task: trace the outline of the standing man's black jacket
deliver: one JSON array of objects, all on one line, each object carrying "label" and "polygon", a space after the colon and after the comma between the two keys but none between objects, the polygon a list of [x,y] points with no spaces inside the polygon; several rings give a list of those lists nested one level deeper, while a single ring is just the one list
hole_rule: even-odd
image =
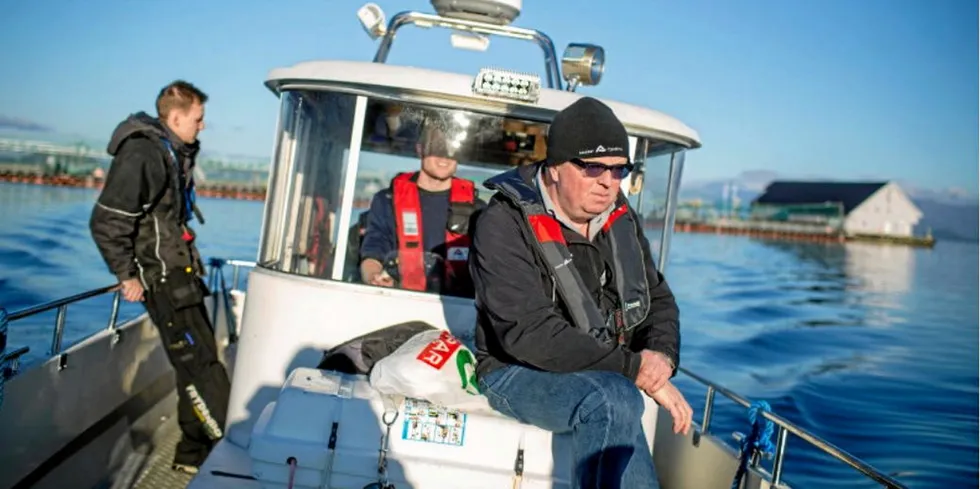
[{"label": "standing man's black jacket", "polygon": [[[476,291],[477,310],[476,344],[479,375],[484,375],[506,364],[516,364],[535,369],[554,372],[574,372],[586,370],[604,370],[618,372],[635,381],[640,365],[639,350],[648,349],[665,354],[675,366],[679,365],[679,312],[674,297],[663,276],[655,267],[648,241],[639,226],[637,232],[645,264],[651,307],[645,320],[628,333],[624,346],[603,344],[574,326],[560,298],[553,298],[554,287],[548,267],[528,244],[536,238],[525,231],[521,211],[498,193],[491,200],[475,227],[470,254],[470,265]],[[574,258],[572,263],[583,279],[590,294],[606,316],[616,307],[610,288],[616,283],[608,234],[600,232],[592,242],[562,224],[563,235]],[[521,174],[529,183],[533,181],[536,164],[520,168]],[[604,288],[601,278],[605,270],[607,284]]]},{"label": "standing man's black jacket", "polygon": [[[108,151],[114,158],[90,220],[90,227],[94,240],[109,268],[121,280],[138,277],[147,289],[177,269],[185,273],[189,266],[196,275],[203,275],[204,269],[195,246],[182,238],[185,232],[194,233],[184,225],[191,218],[185,206],[184,189],[199,146],[184,144],[157,119],[141,112],[131,116],[117,126],[108,145]],[[171,144],[172,152],[166,147],[165,140]]]}]

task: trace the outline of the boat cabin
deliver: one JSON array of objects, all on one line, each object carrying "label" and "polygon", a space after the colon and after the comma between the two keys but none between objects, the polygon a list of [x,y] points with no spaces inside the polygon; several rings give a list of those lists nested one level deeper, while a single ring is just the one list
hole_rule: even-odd
[{"label": "boat cabin", "polygon": [[[373,195],[387,186],[398,173],[420,171],[420,135],[424,127],[437,127],[443,143],[451,148],[458,165],[456,176],[474,181],[480,200],[489,201],[491,194],[481,183],[500,172],[544,159],[549,123],[554,114],[584,95],[572,90],[590,81],[576,76],[566,87],[546,85],[538,75],[488,68],[469,74],[448,73],[378,62],[312,61],[270,71],[266,86],[282,101],[256,267],[249,273],[247,298],[234,359],[234,376],[227,425],[228,441],[247,448],[261,412],[280,395],[281,388],[294,368],[315,366],[326,351],[349,340],[394,324],[417,320],[448,330],[471,347],[476,313],[472,298],[369,285],[360,280],[358,242]],[[677,191],[686,151],[701,146],[696,132],[679,121],[656,111],[605,99],[628,129],[632,159],[638,168],[621,186],[634,208],[646,218],[659,267],[666,268]],[[544,34],[506,26],[493,27],[479,22],[409,13],[392,20],[394,27],[435,18],[456,28],[471,24],[537,39],[548,39]],[[566,51],[566,79],[577,64],[593,65],[602,49],[591,45],[577,60]],[[545,66],[558,69],[554,57]]]}]

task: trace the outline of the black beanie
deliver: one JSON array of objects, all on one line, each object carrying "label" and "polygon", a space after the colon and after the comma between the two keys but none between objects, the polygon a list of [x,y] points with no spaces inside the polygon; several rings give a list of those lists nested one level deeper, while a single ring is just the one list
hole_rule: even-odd
[{"label": "black beanie", "polygon": [[629,141],[626,129],[610,108],[595,98],[583,97],[556,114],[549,128],[547,146],[546,164],[557,164],[576,158],[582,159],[612,156],[629,158]]}]

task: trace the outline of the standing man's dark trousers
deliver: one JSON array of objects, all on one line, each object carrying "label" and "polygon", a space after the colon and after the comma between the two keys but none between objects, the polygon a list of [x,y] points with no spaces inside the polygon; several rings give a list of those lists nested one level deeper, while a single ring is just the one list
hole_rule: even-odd
[{"label": "standing man's dark trousers", "polygon": [[174,464],[197,467],[202,464],[213,446],[223,436],[230,389],[230,384],[226,370],[220,362],[212,328],[203,300],[208,293],[203,283],[197,276],[180,271],[168,273],[167,282],[157,282],[145,296],[145,307],[158,330],[169,359],[174,369],[178,393],[178,420],[183,435],[177,446]]}]

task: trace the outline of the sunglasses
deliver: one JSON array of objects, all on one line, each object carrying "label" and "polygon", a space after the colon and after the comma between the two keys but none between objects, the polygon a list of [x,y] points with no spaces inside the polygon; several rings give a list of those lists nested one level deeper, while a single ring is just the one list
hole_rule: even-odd
[{"label": "sunglasses", "polygon": [[584,175],[590,178],[599,178],[606,170],[610,171],[611,175],[614,179],[624,179],[631,173],[634,168],[634,163],[628,163],[621,165],[608,165],[596,162],[587,162],[578,158],[574,158],[568,161],[584,170]]}]

